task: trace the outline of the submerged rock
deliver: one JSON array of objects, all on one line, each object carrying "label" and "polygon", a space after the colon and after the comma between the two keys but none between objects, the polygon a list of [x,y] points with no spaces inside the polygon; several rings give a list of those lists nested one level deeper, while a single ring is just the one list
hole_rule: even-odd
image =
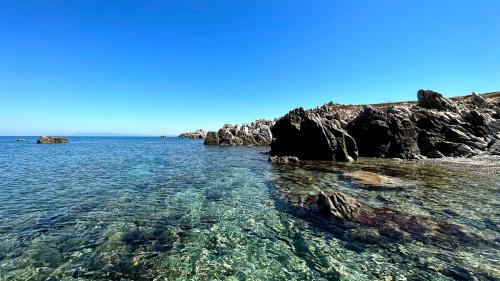
[{"label": "submerged rock", "polygon": [[300,161],[297,157],[291,156],[270,156],[268,159],[268,161],[275,163],[283,164],[288,163],[299,163]]},{"label": "submerged rock", "polygon": [[[370,230],[370,235],[369,239],[362,235],[361,240],[386,244],[387,240],[395,242],[414,241],[414,240],[438,245],[445,245],[462,244],[468,246],[476,245],[479,243],[491,243],[483,238],[471,233],[466,232],[456,225],[447,223],[441,223],[425,217],[420,216],[406,215],[398,211],[385,208],[378,208],[369,206],[361,203],[355,199],[340,192],[336,192],[330,195],[326,195],[323,193],[317,194],[316,205],[321,214],[330,218],[344,227],[348,228],[346,232],[350,234],[349,229],[366,229]],[[354,231],[354,237],[359,236],[359,231]]]},{"label": "submerged rock", "polygon": [[56,144],[67,143],[69,142],[67,138],[61,137],[45,136],[41,136],[37,139],[37,143],[40,144]]},{"label": "submerged rock", "polygon": [[408,183],[398,178],[382,175],[375,173],[367,171],[356,171],[354,172],[344,173],[343,176],[348,178],[354,182],[360,185],[367,186],[381,187],[398,188],[408,185]]},{"label": "submerged rock", "polygon": [[201,129],[199,129],[194,132],[183,133],[178,136],[180,138],[201,139],[202,139],[206,138],[207,134],[208,133]]},{"label": "submerged rock", "polygon": [[323,193],[319,194],[318,198],[316,203],[319,209],[322,213],[337,219],[354,219],[358,217],[360,213],[361,205],[354,199],[340,192],[336,192],[328,196]]}]

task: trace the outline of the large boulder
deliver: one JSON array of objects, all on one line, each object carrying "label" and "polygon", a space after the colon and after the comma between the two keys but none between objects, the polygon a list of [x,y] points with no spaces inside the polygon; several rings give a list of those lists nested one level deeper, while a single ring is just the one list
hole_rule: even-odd
[{"label": "large boulder", "polygon": [[386,157],[411,158],[415,155],[421,154],[417,145],[417,129],[411,120],[411,113],[407,108],[387,107],[389,108],[378,109],[371,106],[366,106],[362,112],[353,120],[348,124],[347,129],[349,133],[356,141],[359,151],[359,155],[365,157]]},{"label": "large boulder", "polygon": [[271,143],[271,156],[295,156],[300,159],[315,160],[324,160],[351,161],[357,159],[357,148],[354,139],[342,129],[338,121],[330,119],[322,118],[318,115],[314,113],[309,113],[300,108],[291,111],[283,117],[278,120],[272,128],[273,141]]},{"label": "large boulder", "polygon": [[442,94],[435,92],[431,90],[419,90],[417,94],[418,102],[418,106],[429,109],[446,110],[456,111],[457,109],[456,105],[451,101],[442,96]]},{"label": "large boulder", "polygon": [[40,136],[37,140],[37,144],[60,144],[67,143],[69,142],[67,138],[62,137],[46,136]]}]

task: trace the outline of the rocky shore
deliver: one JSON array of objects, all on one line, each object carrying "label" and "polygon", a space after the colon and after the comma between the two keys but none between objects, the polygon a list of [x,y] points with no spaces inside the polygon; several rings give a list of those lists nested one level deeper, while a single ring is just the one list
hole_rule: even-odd
[{"label": "rocky shore", "polygon": [[[367,105],[345,105],[330,103],[308,110],[297,108],[277,120],[257,120],[251,123],[240,125],[225,124],[220,130],[206,133],[204,143],[208,145],[222,145],[271,146],[270,156],[292,156],[304,160],[353,161],[360,157],[415,159],[453,157],[468,157],[482,155],[500,155],[500,93],[475,94],[448,99],[439,93],[429,90],[418,90],[417,101],[413,101]],[[182,137],[198,138],[199,134],[195,133],[182,134]]]},{"label": "rocky shore", "polygon": [[257,120],[253,122],[240,125],[225,124],[218,132],[212,131],[208,132],[204,143],[208,145],[212,145],[231,146],[235,145],[256,146],[267,146],[271,143],[272,139],[271,127],[272,127],[275,121],[266,120]]},{"label": "rocky shore", "polygon": [[180,138],[198,139],[205,139],[208,133],[201,129],[199,129],[194,132],[183,133],[178,136]]},{"label": "rocky shore", "polygon": [[429,90],[420,90],[417,94],[418,101],[364,106],[348,106],[329,104],[311,110],[295,109],[276,121],[272,129],[271,156],[295,156],[300,159],[317,160],[352,161],[360,157],[395,158],[412,159],[452,157],[468,157],[480,155],[500,155],[500,93],[481,95],[475,94],[448,100],[439,93]]}]

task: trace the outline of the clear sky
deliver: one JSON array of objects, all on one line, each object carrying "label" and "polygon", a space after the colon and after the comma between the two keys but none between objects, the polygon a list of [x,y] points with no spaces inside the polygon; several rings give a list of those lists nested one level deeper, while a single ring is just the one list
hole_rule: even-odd
[{"label": "clear sky", "polygon": [[272,118],[280,116],[296,106],[313,107],[329,101],[360,104],[415,99],[417,90],[421,88],[438,90],[448,96],[500,90],[500,1],[421,0],[409,1],[288,0],[284,1],[261,0],[204,0],[160,1],[64,0],[56,1],[0,0],[0,135],[74,134],[78,132],[171,135],[200,128],[215,129],[226,123],[242,123],[258,118]]}]

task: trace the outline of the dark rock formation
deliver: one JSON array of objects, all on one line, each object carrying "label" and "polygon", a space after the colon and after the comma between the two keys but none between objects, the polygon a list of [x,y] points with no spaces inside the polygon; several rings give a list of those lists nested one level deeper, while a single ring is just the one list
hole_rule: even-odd
[{"label": "dark rock formation", "polygon": [[217,132],[209,131],[204,141],[204,144],[209,145],[219,145],[219,138]]},{"label": "dark rock formation", "polygon": [[37,140],[37,144],[54,144],[67,143],[69,142],[67,138],[62,137],[44,136],[40,136]]},{"label": "dark rock formation", "polygon": [[271,144],[271,156],[295,156],[300,159],[321,160],[351,161],[357,159],[357,148],[354,139],[343,130],[338,120],[322,118],[317,114],[307,112],[301,108],[291,111],[283,117],[278,120],[272,128],[272,133],[275,137]]},{"label": "dark rock formation", "polygon": [[378,157],[412,159],[418,159],[424,156],[432,158],[449,157],[467,157],[485,154],[497,154],[500,138],[500,94],[480,96],[476,94],[452,99],[447,99],[440,94],[429,90],[421,90],[417,92],[418,102],[409,102],[364,106],[343,106],[336,104],[327,104],[321,107],[306,111],[301,108],[293,110],[276,122],[272,129],[273,137],[270,156],[296,156],[301,159],[346,161],[356,158],[358,148],[360,157]]},{"label": "dark rock formation", "polygon": [[419,90],[417,94],[418,106],[429,109],[446,110],[456,111],[456,105],[451,101],[443,97],[440,93],[429,90]]},{"label": "dark rock formation", "polygon": [[291,156],[270,156],[268,159],[268,161],[275,163],[281,164],[292,163],[299,163],[300,161],[297,157]]},{"label": "dark rock formation", "polygon": [[354,138],[358,147],[360,156],[369,157],[410,158],[420,153],[417,143],[417,129],[411,121],[409,110],[405,108],[390,107],[379,109],[369,106],[367,106],[357,117],[348,124],[347,130]]},{"label": "dark rock formation", "polygon": [[210,137],[209,141],[205,140],[205,144],[228,146],[242,145],[249,146],[265,146],[269,145],[272,139],[271,128],[273,121],[263,120],[257,120],[254,122],[241,125],[242,126],[227,124],[217,132],[208,132],[207,138]]},{"label": "dark rock formation", "polygon": [[201,129],[199,129],[194,132],[183,133],[178,136],[180,138],[201,139],[202,139],[206,138],[207,134],[208,133]]}]

